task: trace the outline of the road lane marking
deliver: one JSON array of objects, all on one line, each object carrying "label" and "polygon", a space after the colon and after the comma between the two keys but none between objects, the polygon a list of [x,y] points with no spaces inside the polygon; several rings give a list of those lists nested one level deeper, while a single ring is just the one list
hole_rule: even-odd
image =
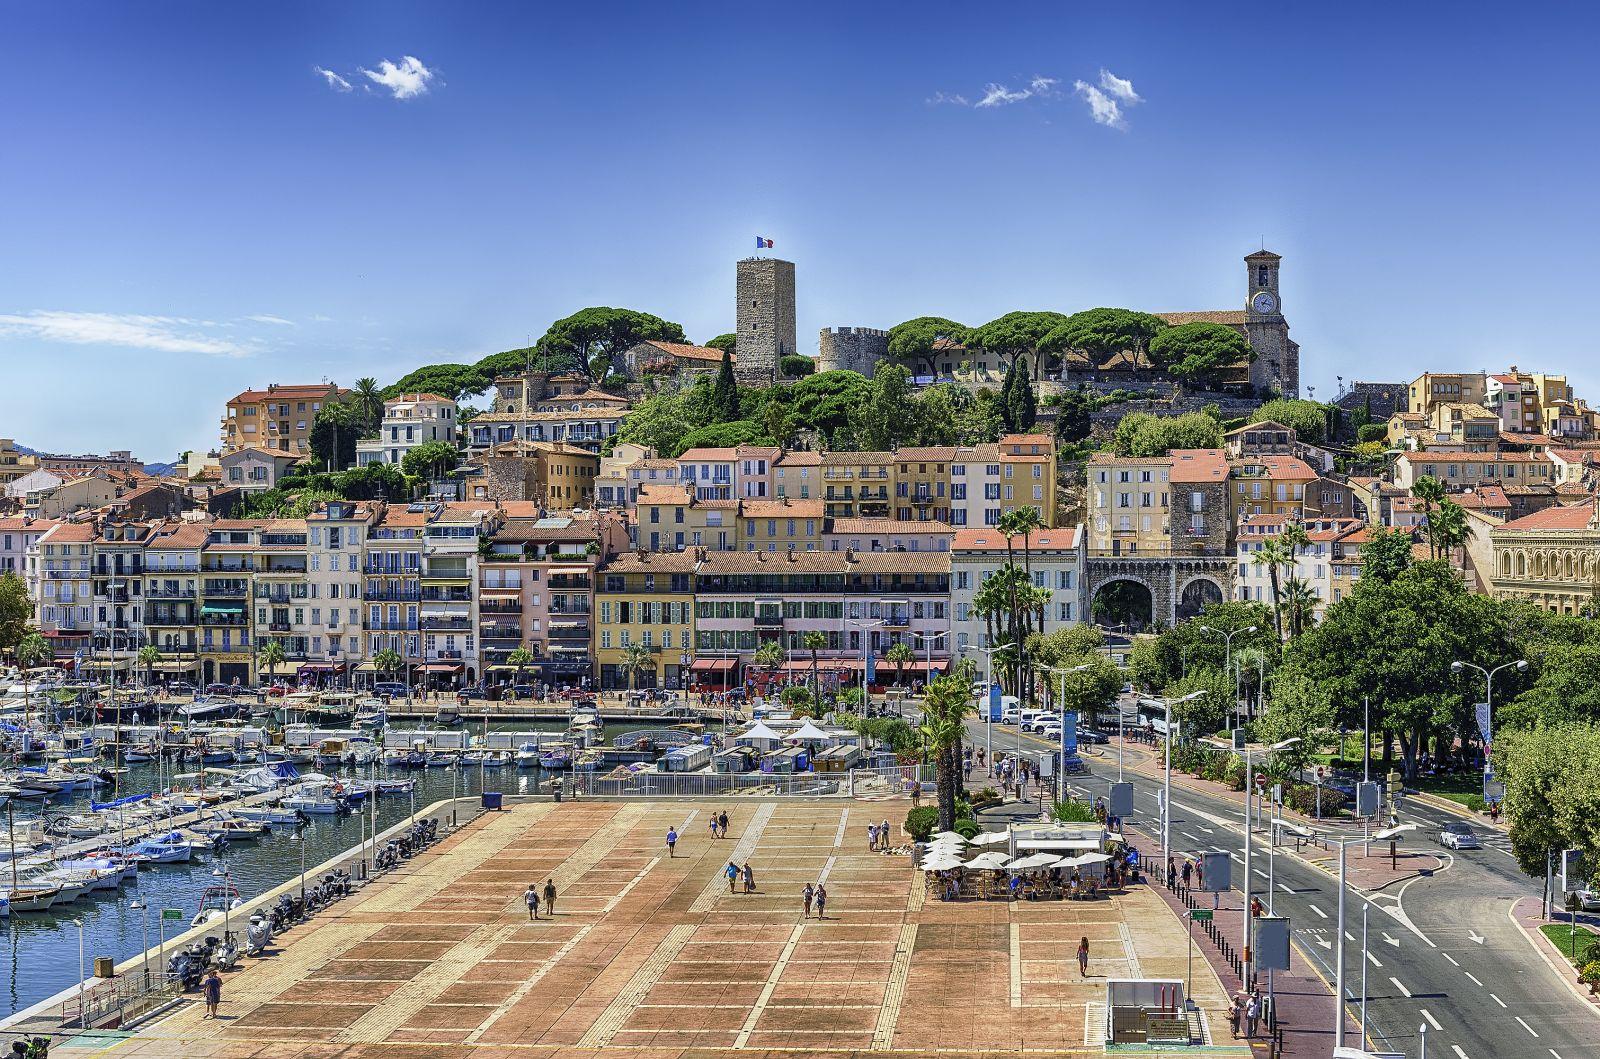
[{"label": "road lane marking", "polygon": [[1308,907],[1320,917],[1325,920],[1329,918],[1327,914],[1314,904],[1308,902]]},{"label": "road lane marking", "polygon": [[1283,883],[1278,883],[1279,886],[1283,891],[1292,895],[1296,893],[1295,890]]},{"label": "road lane marking", "polygon": [[1469,1058],[1459,1045],[1452,1045],[1452,1049],[1458,1057],[1458,1059],[1469,1059]]},{"label": "road lane marking", "polygon": [[1442,1026],[1427,1009],[1424,1008],[1419,1011],[1426,1021],[1437,1031],[1442,1030]]},{"label": "road lane marking", "polygon": [[1459,967],[1459,963],[1448,953],[1441,953],[1441,955],[1453,965]]},{"label": "road lane marking", "polygon": [[1530,1034],[1536,1038],[1540,1036],[1522,1017],[1516,1016],[1515,1018]]},{"label": "road lane marking", "polygon": [[1556,1059],[1564,1059],[1561,1055],[1553,1049],[1549,1049],[1551,1055]]},{"label": "road lane marking", "polygon": [[1267,873],[1259,869],[1252,869],[1255,875],[1261,878],[1268,878]]},{"label": "road lane marking", "polygon": [[1402,994],[1408,998],[1412,998],[1412,993],[1396,978],[1391,976],[1389,980],[1400,990]]},{"label": "road lane marking", "polygon": [[1369,952],[1367,956],[1369,960],[1375,967],[1382,968],[1383,964],[1373,955]]},{"label": "road lane marking", "polygon": [[1507,1005],[1495,994],[1491,992],[1489,995],[1497,1004],[1503,1008],[1507,1008]]}]

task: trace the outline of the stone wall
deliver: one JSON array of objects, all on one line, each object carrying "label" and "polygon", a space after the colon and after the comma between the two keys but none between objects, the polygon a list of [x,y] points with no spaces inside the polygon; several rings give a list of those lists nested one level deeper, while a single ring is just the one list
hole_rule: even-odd
[{"label": "stone wall", "polygon": [[882,330],[862,327],[840,327],[820,330],[817,371],[852,370],[871,378],[877,365],[888,356],[888,333]]},{"label": "stone wall", "polygon": [[483,499],[506,501],[520,501],[535,499],[535,459],[518,456],[485,456],[478,461],[484,469],[481,479],[472,484],[486,486],[486,495]]},{"label": "stone wall", "polygon": [[795,294],[795,263],[771,258],[750,258],[739,261],[736,268],[736,295],[737,349],[735,372],[740,383],[751,386],[770,386],[778,378],[778,364],[782,357],[797,353]]}]

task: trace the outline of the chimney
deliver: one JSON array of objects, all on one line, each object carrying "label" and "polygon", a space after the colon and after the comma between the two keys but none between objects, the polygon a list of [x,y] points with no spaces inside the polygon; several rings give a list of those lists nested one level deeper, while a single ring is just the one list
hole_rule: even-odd
[{"label": "chimney", "polygon": [[856,561],[854,549],[852,548],[847,548],[845,552],[845,560],[847,564],[852,563]]},{"label": "chimney", "polygon": [[797,552],[791,548],[787,552],[787,558],[788,562],[793,563],[797,562]]},{"label": "chimney", "polygon": [[757,549],[756,554],[758,563],[764,563],[766,560],[766,553]]}]

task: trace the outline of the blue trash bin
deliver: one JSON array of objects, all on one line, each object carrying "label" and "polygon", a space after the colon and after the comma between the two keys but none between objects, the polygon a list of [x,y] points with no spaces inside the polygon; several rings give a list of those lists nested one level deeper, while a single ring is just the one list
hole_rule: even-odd
[{"label": "blue trash bin", "polygon": [[503,792],[497,791],[484,791],[481,796],[482,804],[482,808],[486,810],[500,810],[503,806]]}]

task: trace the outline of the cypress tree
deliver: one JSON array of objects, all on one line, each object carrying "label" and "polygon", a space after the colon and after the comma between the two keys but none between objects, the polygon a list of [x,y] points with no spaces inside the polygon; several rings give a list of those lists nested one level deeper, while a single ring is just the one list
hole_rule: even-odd
[{"label": "cypress tree", "polygon": [[719,372],[712,392],[712,411],[720,422],[731,422],[739,419],[739,402],[736,382],[730,353],[724,349]]},{"label": "cypress tree", "polygon": [[1013,401],[1017,383],[1017,361],[1013,360],[1008,370],[998,398],[997,404],[1004,429],[1008,432],[1015,432],[1015,427],[1013,420]]}]

